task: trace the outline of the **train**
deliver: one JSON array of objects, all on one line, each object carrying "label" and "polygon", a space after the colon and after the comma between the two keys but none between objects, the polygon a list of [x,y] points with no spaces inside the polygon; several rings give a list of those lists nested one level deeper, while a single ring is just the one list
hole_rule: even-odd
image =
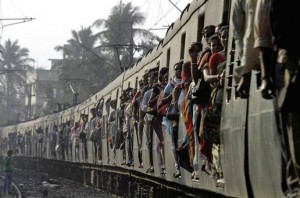
[{"label": "train", "polygon": [[[129,171],[133,170],[149,180],[161,181],[173,183],[181,186],[199,190],[199,195],[194,197],[201,197],[201,190],[216,193],[225,197],[287,197],[282,188],[282,147],[276,114],[277,110],[273,100],[267,100],[262,97],[259,89],[260,85],[260,71],[251,71],[250,95],[247,99],[241,98],[236,91],[238,83],[234,76],[234,70],[240,65],[230,20],[234,0],[192,0],[183,10],[177,20],[172,23],[167,30],[165,36],[156,47],[148,51],[148,53],[132,65],[104,88],[81,103],[67,109],[32,120],[8,126],[2,126],[0,135],[2,140],[12,134],[24,136],[28,135],[29,139],[24,140],[24,149],[15,155],[25,157],[67,161],[73,164],[92,164],[97,167],[104,167],[114,169],[121,168]],[[144,166],[139,168],[137,132],[133,132],[133,166],[127,166],[123,164],[123,149],[116,149],[116,159],[113,158],[114,154],[109,140],[108,117],[112,107],[108,105],[111,100],[116,100],[116,109],[120,109],[122,92],[129,88],[138,89],[145,72],[155,68],[169,67],[169,76],[175,76],[173,66],[180,60],[190,60],[188,49],[193,42],[201,42],[203,28],[208,25],[215,25],[225,21],[229,23],[229,33],[226,65],[225,84],[221,121],[219,155],[221,162],[225,183],[219,187],[215,180],[204,171],[200,171],[199,182],[191,180],[192,173],[181,167],[181,178],[175,178],[173,174],[174,162],[171,151],[172,141],[170,135],[164,133],[165,162],[165,174],[161,174],[160,169],[159,152],[157,152],[158,138],[153,138],[153,146],[154,172],[146,173],[148,167],[149,159],[145,134],[143,138],[142,153]],[[63,123],[79,121],[83,115],[87,115],[89,120],[92,116],[90,111],[95,108],[101,108],[103,125],[101,138],[102,150],[102,159],[101,164],[95,164],[93,157],[93,141],[87,141],[88,158],[84,161],[81,157],[76,160],[74,141],[70,148],[73,152],[63,159],[59,158],[53,159],[49,137],[49,133],[55,126],[59,126]],[[179,123],[178,145],[183,144],[186,133],[186,128],[180,116]],[[85,149],[80,145],[79,154]],[[6,151],[9,146],[5,146],[2,151]],[[103,105],[99,107],[101,100]]]}]

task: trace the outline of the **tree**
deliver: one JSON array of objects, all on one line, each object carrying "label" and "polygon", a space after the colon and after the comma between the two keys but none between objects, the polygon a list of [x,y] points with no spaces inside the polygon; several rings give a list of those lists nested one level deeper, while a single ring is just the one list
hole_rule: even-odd
[{"label": "tree", "polygon": [[97,36],[92,33],[91,27],[83,28],[79,31],[72,30],[72,38],[68,40],[66,45],[62,46],[56,46],[55,50],[63,52],[63,60],[59,62],[60,67],[60,86],[64,93],[60,98],[58,102],[64,104],[73,102],[69,99],[72,98],[74,94],[79,94],[77,103],[78,102],[85,99],[92,94],[97,92],[106,85],[113,79],[117,76],[117,72],[109,68],[110,66],[106,60],[109,59],[106,54],[102,54],[98,55],[94,50],[95,45],[97,40]]},{"label": "tree", "polygon": [[143,29],[136,28],[136,26],[141,24],[145,21],[145,17],[143,15],[140,11],[139,7],[133,7],[131,2],[125,4],[120,1],[119,4],[113,7],[109,16],[108,19],[99,19],[94,22],[93,26],[102,29],[101,31],[96,34],[98,37],[101,45],[96,47],[99,49],[106,48],[113,54],[113,61],[112,59],[114,65],[119,65],[121,72],[125,70],[129,66],[133,64],[136,60],[134,56],[135,51],[138,50],[141,52],[141,56],[145,54],[149,50],[153,47],[158,44],[160,38],[147,30]]},{"label": "tree", "polygon": [[139,7],[132,7],[132,3],[124,4],[120,3],[112,9],[110,16],[106,20],[100,19],[94,22],[93,27],[104,28],[101,32],[93,34],[92,27],[82,28],[78,31],[72,30],[72,38],[68,40],[66,44],[62,46],[56,46],[55,50],[63,52],[63,59],[59,62],[57,67],[60,71],[60,86],[62,94],[57,102],[63,104],[72,103],[72,98],[78,94],[77,102],[82,101],[103,88],[114,79],[129,66],[135,62],[134,56],[135,50],[139,50],[143,53],[145,53],[158,43],[159,38],[146,30],[135,28],[135,26],[142,23],[145,18],[139,11]]},{"label": "tree", "polygon": [[16,107],[16,104],[20,104],[22,98],[21,96],[28,93],[26,86],[26,71],[29,69],[34,69],[28,63],[35,61],[29,57],[29,50],[26,48],[21,48],[18,43],[18,39],[13,42],[9,39],[8,39],[1,48],[0,68],[1,74],[6,74],[3,76],[1,76],[3,86],[7,86],[2,90],[5,90],[5,93],[2,92],[6,99],[6,110],[7,111],[3,112],[9,122],[14,117],[15,119],[15,115],[20,115],[22,109]]}]

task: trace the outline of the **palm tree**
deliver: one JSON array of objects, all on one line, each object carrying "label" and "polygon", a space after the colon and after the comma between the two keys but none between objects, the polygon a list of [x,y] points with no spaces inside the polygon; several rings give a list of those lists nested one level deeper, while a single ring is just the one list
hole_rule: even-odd
[{"label": "palm tree", "polygon": [[69,44],[62,46],[56,46],[55,49],[57,51],[63,51],[64,57],[64,59],[72,59],[83,60],[87,59],[92,56],[91,55],[90,50],[93,49],[96,42],[97,38],[92,32],[91,27],[86,27],[88,28],[81,27],[81,30],[77,32],[78,31],[72,30],[71,32],[72,36],[73,37],[66,42]]},{"label": "palm tree", "polygon": [[[96,48],[102,49],[109,46],[108,50],[112,51],[114,59],[113,61],[114,65],[120,65],[121,72],[123,71],[135,61],[134,56],[135,50],[141,50],[143,56],[146,52],[150,49],[156,45],[159,42],[160,38],[147,30],[136,28],[135,26],[142,24],[145,20],[144,15],[139,11],[139,7],[133,7],[131,2],[124,4],[120,0],[120,3],[112,8],[111,13],[107,19],[99,19],[94,22],[93,26],[103,30],[97,34],[101,45]],[[151,45],[143,45],[146,43]]]},{"label": "palm tree", "polygon": [[100,89],[104,87],[109,81],[111,79],[115,78],[117,74],[115,70],[112,70],[108,67],[111,67],[106,60],[109,59],[105,54],[98,55],[94,50],[96,43],[97,39],[97,35],[93,35],[91,27],[83,28],[79,31],[72,30],[72,38],[68,40],[66,45],[60,46],[56,46],[55,50],[63,52],[63,59],[60,63],[60,86],[63,90],[63,94],[59,102],[64,103],[70,102],[70,97],[72,98],[73,95],[80,93],[78,100],[82,100],[84,99],[93,93],[95,93]]},{"label": "palm tree", "polygon": [[15,104],[19,104],[22,94],[28,94],[26,87],[26,70],[33,69],[28,63],[35,61],[29,57],[29,50],[26,48],[21,48],[18,43],[18,39],[13,42],[9,39],[8,39],[1,48],[0,69],[1,73],[7,76],[2,76],[2,80],[3,85],[6,85],[6,93],[2,93],[6,98],[6,116],[8,121],[10,121],[12,113],[19,115],[20,112],[17,112],[21,109],[14,108]]}]

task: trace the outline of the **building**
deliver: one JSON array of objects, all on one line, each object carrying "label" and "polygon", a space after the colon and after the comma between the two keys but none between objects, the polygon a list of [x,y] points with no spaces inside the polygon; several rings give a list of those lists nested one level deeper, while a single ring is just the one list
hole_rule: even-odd
[{"label": "building", "polygon": [[44,115],[47,111],[50,103],[55,103],[55,99],[57,98],[58,89],[58,85],[59,75],[58,70],[50,70],[39,69],[35,70],[27,71],[26,84],[28,92],[27,96],[25,96],[25,104],[28,108],[27,113],[27,119],[30,119]]}]

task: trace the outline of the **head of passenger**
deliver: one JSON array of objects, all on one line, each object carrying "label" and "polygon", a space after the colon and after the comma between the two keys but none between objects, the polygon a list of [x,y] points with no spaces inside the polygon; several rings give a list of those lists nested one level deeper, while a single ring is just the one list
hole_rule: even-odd
[{"label": "head of passenger", "polygon": [[75,122],[74,124],[75,128],[78,128],[79,126],[79,122]]},{"label": "head of passenger", "polygon": [[221,26],[220,33],[221,43],[225,51],[227,50],[228,44],[229,27],[230,26],[223,26],[222,28]]},{"label": "head of passenger", "polygon": [[146,70],[143,76],[143,84],[144,86],[148,85],[148,81],[149,83],[148,78],[148,71]]},{"label": "head of passenger", "polygon": [[190,61],[186,61],[182,66],[181,78],[183,82],[187,82],[191,77],[191,63]]},{"label": "head of passenger", "polygon": [[97,109],[94,108],[90,109],[90,112],[94,118],[96,115],[96,110]]},{"label": "head of passenger", "polygon": [[212,52],[212,53],[216,53],[222,50],[223,49],[220,38],[218,34],[214,34],[214,35],[210,37],[209,42],[210,48]]},{"label": "head of passenger", "polygon": [[144,82],[145,81],[141,80],[139,82],[139,89],[142,89],[144,86]]},{"label": "head of passenger", "polygon": [[115,100],[111,100],[110,105],[112,109],[116,109],[117,101],[118,100],[113,99]]},{"label": "head of passenger", "polygon": [[128,100],[131,101],[132,97],[133,99],[134,93],[134,89],[130,87],[129,88],[128,87],[126,91],[127,97],[127,102]]},{"label": "head of passenger", "polygon": [[154,68],[150,70],[149,69],[148,75],[148,79],[149,83],[154,84],[152,83],[157,83],[158,81],[158,68]]},{"label": "head of passenger", "polygon": [[184,60],[180,61],[174,65],[175,76],[177,79],[181,79],[181,74],[183,61]]},{"label": "head of passenger", "polygon": [[104,101],[102,98],[99,102],[99,105],[97,105],[97,109],[96,110],[98,118],[99,117],[103,116],[102,115],[102,111],[104,103]]},{"label": "head of passenger", "polygon": [[121,95],[120,98],[120,104],[121,106],[124,105],[124,104],[127,100],[127,90],[123,90]]},{"label": "head of passenger", "polygon": [[214,35],[215,31],[215,26],[213,25],[208,25],[210,26],[206,26],[202,31],[202,34],[204,39],[207,43],[209,42],[209,38],[213,35]]},{"label": "head of passenger", "polygon": [[229,25],[228,22],[222,22],[218,24],[215,29],[215,33],[217,33],[220,37],[221,35],[221,31],[220,31],[223,26],[228,26]]},{"label": "head of passenger", "polygon": [[159,76],[159,82],[164,85],[166,85],[168,81],[168,74],[169,70],[168,67],[163,67],[160,69]]}]

